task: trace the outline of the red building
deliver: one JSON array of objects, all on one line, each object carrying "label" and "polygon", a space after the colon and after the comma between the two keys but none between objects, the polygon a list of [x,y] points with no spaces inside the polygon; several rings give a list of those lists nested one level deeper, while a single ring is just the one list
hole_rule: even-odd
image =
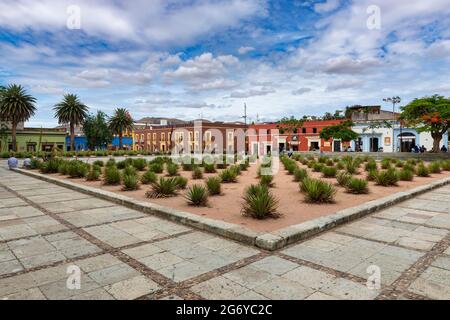
[{"label": "red building", "polygon": [[[327,140],[321,139],[319,135],[323,128],[339,124],[345,120],[318,120],[316,121],[305,121],[301,127],[295,128],[288,127],[284,125],[274,123],[266,124],[256,124],[249,127],[252,131],[249,135],[249,152],[252,154],[266,154],[276,148],[280,151],[284,150],[301,151],[335,151],[337,152],[342,150],[343,145],[347,145],[339,140]],[[272,136],[277,130],[279,135],[276,141],[272,141]]]}]

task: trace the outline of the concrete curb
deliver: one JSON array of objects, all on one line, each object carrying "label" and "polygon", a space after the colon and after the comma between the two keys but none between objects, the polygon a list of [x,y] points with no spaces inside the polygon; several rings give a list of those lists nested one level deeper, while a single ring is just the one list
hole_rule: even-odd
[{"label": "concrete curb", "polygon": [[450,177],[435,181],[429,184],[417,187],[413,189],[393,194],[389,196],[339,211],[334,214],[291,226],[268,233],[259,233],[242,227],[238,225],[206,218],[190,213],[176,210],[149,202],[143,201],[96,188],[82,185],[69,181],[55,178],[42,174],[22,169],[12,169],[16,172],[64,187],[99,198],[110,201],[143,212],[209,232],[270,251],[276,250],[298,241],[303,240],[317,234],[331,229],[335,227],[360,218],[403,201],[410,199],[419,194],[450,184]]}]

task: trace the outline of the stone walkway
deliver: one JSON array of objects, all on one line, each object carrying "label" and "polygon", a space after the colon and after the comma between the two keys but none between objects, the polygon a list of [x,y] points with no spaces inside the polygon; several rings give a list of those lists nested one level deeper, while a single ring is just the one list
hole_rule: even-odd
[{"label": "stone walkway", "polygon": [[[450,186],[441,188],[318,236],[275,252],[265,252],[258,249],[151,216],[105,201],[10,171],[0,166],[0,299],[423,299],[450,299]],[[369,266],[381,272],[381,288],[369,289],[367,285]],[[68,289],[67,282],[73,265],[81,270],[81,284],[79,289]]]}]

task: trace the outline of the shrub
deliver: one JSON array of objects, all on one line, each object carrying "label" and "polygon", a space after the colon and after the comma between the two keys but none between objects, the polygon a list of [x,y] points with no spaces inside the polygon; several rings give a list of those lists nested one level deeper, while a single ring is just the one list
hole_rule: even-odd
[{"label": "shrub", "polygon": [[408,164],[415,166],[417,163],[416,159],[409,159],[405,162]]},{"label": "shrub", "polygon": [[41,165],[40,170],[43,173],[58,173],[58,168],[61,163],[65,161],[64,160],[56,158],[55,159],[51,159],[45,162]]},{"label": "shrub", "polygon": [[93,166],[94,165],[101,167],[104,167],[105,164],[104,163],[102,160],[97,160],[93,162]]},{"label": "shrub", "polygon": [[190,205],[199,206],[206,206],[208,201],[208,194],[207,189],[203,186],[195,184],[188,188],[188,189],[185,195],[184,196]]},{"label": "shrub", "polygon": [[30,169],[39,169],[42,163],[39,159],[35,158],[32,158],[30,162]]},{"label": "shrub", "polygon": [[313,168],[316,163],[316,161],[312,160],[310,160],[307,164],[308,168]]},{"label": "shrub", "polygon": [[142,184],[150,184],[156,181],[157,179],[157,175],[152,171],[148,170],[141,176],[140,180]]},{"label": "shrub", "polygon": [[398,174],[399,180],[404,181],[412,181],[414,176],[414,175],[413,171],[405,169],[403,169],[398,172]]},{"label": "shrub", "polygon": [[177,176],[178,174],[178,165],[174,163],[168,163],[167,166],[167,170],[168,176]]},{"label": "shrub", "polygon": [[428,168],[426,167],[422,164],[420,164],[417,168],[417,175],[420,177],[429,177],[430,174]]},{"label": "shrub", "polygon": [[435,162],[431,162],[428,166],[428,170],[431,172],[429,173],[441,173],[441,167],[439,162],[437,161],[433,161]]},{"label": "shrub", "polygon": [[395,166],[398,168],[400,168],[404,167],[405,163],[403,161],[399,160],[396,164]]},{"label": "shrub", "polygon": [[237,172],[231,168],[223,170],[220,174],[220,177],[223,183],[233,183],[237,182]]},{"label": "shrub", "polygon": [[138,183],[138,179],[137,175],[126,175],[126,173],[123,177],[123,190],[128,191],[130,191],[137,190],[139,186]]},{"label": "shrub", "polygon": [[98,181],[100,177],[101,173],[102,172],[95,168],[97,167],[92,167],[91,169],[86,176],[86,180],[89,181]]},{"label": "shrub", "polygon": [[322,203],[333,202],[334,196],[336,192],[335,188],[331,184],[321,180],[317,179],[308,178],[303,180],[300,184],[300,188],[303,193],[305,193],[307,202],[318,203]]},{"label": "shrub", "polygon": [[336,179],[339,185],[345,187],[347,183],[352,177],[352,175],[346,172],[340,172],[336,175]]},{"label": "shrub", "polygon": [[385,169],[389,169],[391,166],[391,162],[390,158],[386,158],[382,160],[381,163],[381,168],[387,170]]},{"label": "shrub", "polygon": [[136,176],[137,174],[136,168],[130,165],[130,166],[125,167],[123,171],[123,175],[132,175]]},{"label": "shrub", "polygon": [[442,160],[441,165],[442,170],[446,171],[450,171],[450,160],[445,160],[447,161],[443,161]]},{"label": "shrub", "polygon": [[321,172],[322,170],[325,166],[321,163],[317,163],[313,165],[313,171],[316,172]]},{"label": "shrub", "polygon": [[89,170],[89,166],[86,164],[76,160],[74,161],[70,161],[67,165],[67,174],[68,174],[70,178],[82,178],[87,176]]},{"label": "shrub", "polygon": [[114,158],[110,158],[106,163],[106,167],[115,166],[116,164],[116,162]]},{"label": "shrub", "polygon": [[274,177],[271,175],[262,175],[260,178],[260,184],[265,185],[268,187],[272,187],[273,185],[273,181]]},{"label": "shrub", "polygon": [[185,178],[181,176],[178,176],[173,179],[175,179],[176,187],[179,189],[185,189],[188,183],[188,179]]},{"label": "shrub", "polygon": [[221,193],[221,180],[220,178],[216,176],[217,177],[211,177],[206,180],[206,186],[210,195],[220,195]]},{"label": "shrub", "polygon": [[349,161],[345,164],[345,168],[346,172],[352,175],[355,174],[359,173],[358,172],[359,165],[357,161]]},{"label": "shrub", "polygon": [[110,167],[106,167],[104,173],[104,183],[107,185],[116,185],[120,184],[121,180],[121,176],[120,172],[116,166],[108,166]]},{"label": "shrub", "polygon": [[330,158],[323,156],[322,156],[318,158],[318,162],[323,164],[327,163],[325,162]]},{"label": "shrub", "polygon": [[370,170],[367,174],[367,180],[370,181],[375,181],[376,177],[376,176],[378,172],[377,170]]},{"label": "shrub", "polygon": [[135,158],[137,159],[133,159],[133,164],[132,164],[134,168],[135,168],[139,171],[144,171],[147,165],[147,161],[143,158]]},{"label": "shrub", "polygon": [[192,178],[195,180],[202,179],[203,177],[203,173],[200,167],[195,167],[192,172]]},{"label": "shrub", "polygon": [[416,171],[415,167],[412,165],[408,163],[405,163],[403,167],[403,170],[407,170],[412,172],[415,173]]},{"label": "shrub", "polygon": [[126,159],[122,161],[117,162],[117,168],[119,169],[123,169],[128,166],[132,166],[133,164],[133,159],[131,158],[127,158],[129,159]]},{"label": "shrub", "polygon": [[306,158],[302,158],[300,161],[301,164],[302,162],[302,165],[307,165],[308,164],[308,160]]},{"label": "shrub", "polygon": [[298,168],[294,171],[294,181],[299,182],[308,177],[308,171],[306,169]]},{"label": "shrub", "polygon": [[151,190],[150,190],[146,192],[146,196],[149,198],[158,198],[171,197],[176,195],[178,186],[177,181],[178,177],[166,178],[160,177],[159,180],[155,181],[156,182],[151,183]]},{"label": "shrub", "polygon": [[209,163],[205,163],[204,166],[205,173],[214,173],[216,172],[215,165],[214,163],[208,164]]},{"label": "shrub", "polygon": [[68,162],[64,161],[60,163],[58,167],[58,173],[62,175],[67,175],[68,173]]},{"label": "shrub", "polygon": [[395,169],[391,168],[390,169],[378,172],[375,178],[376,185],[377,184],[383,186],[389,186],[396,185],[399,179],[398,175]]},{"label": "shrub", "polygon": [[334,166],[334,161],[331,159],[329,159],[326,161],[326,165],[329,166]]},{"label": "shrub", "polygon": [[365,171],[369,172],[369,171],[373,170],[377,170],[377,165],[375,161],[373,160],[370,161],[365,164]]},{"label": "shrub", "polygon": [[191,162],[187,163],[184,163],[183,161],[182,166],[183,171],[192,171],[194,167],[194,166]]},{"label": "shrub", "polygon": [[339,162],[336,164],[336,168],[339,170],[341,170],[345,168],[345,166],[343,162]]},{"label": "shrub", "polygon": [[368,183],[365,179],[351,178],[347,183],[345,187],[346,187],[347,192],[355,194],[363,194],[368,193]]},{"label": "shrub", "polygon": [[161,162],[154,162],[149,166],[149,170],[159,174],[163,173],[164,169],[164,164]]},{"label": "shrub", "polygon": [[277,212],[278,206],[278,201],[265,185],[252,185],[246,189],[243,198],[244,202],[242,206],[242,214],[247,217],[251,217],[256,219],[277,218],[281,215]]},{"label": "shrub", "polygon": [[323,177],[327,178],[331,178],[336,176],[337,170],[335,167],[330,167],[326,166],[322,168],[322,171]]},{"label": "shrub", "polygon": [[249,162],[245,161],[245,162],[239,164],[239,167],[241,171],[247,171],[249,166]]}]

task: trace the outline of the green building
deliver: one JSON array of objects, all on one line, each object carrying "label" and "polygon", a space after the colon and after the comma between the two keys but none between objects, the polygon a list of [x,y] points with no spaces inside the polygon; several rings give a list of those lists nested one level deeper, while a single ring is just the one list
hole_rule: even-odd
[{"label": "green building", "polygon": [[[27,152],[50,151],[55,147],[63,151],[66,149],[65,143],[66,139],[66,130],[58,128],[28,128],[19,126],[16,133],[17,149],[18,152]],[[3,152],[13,150],[11,130],[4,125],[0,133],[0,151]]]}]

